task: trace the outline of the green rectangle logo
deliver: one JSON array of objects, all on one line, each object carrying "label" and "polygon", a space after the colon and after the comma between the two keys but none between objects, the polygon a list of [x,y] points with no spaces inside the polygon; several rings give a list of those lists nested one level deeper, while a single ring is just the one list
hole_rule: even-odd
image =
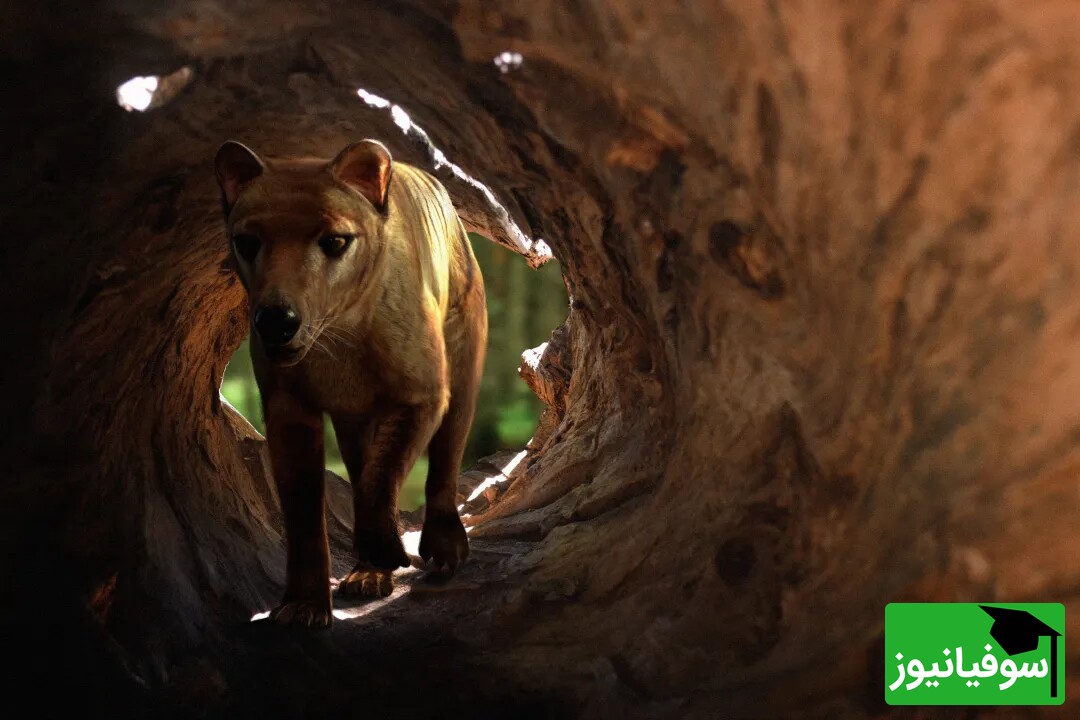
[{"label": "green rectangle logo", "polygon": [[885,610],[885,701],[891,705],[928,706],[945,705],[1063,705],[1065,690],[1065,607],[1059,603],[984,604],[972,603],[890,603]]}]

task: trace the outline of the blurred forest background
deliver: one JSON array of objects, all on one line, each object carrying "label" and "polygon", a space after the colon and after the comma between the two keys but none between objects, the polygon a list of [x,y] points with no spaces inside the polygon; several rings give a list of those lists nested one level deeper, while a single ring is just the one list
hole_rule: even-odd
[{"label": "blurred forest background", "polygon": [[[481,268],[485,283],[489,321],[488,351],[476,414],[463,467],[467,468],[477,459],[502,449],[520,448],[528,441],[536,427],[542,406],[518,375],[521,351],[546,341],[551,331],[565,320],[568,310],[568,298],[558,262],[552,261],[537,271],[531,270],[519,256],[479,235],[470,234],[474,251]],[[261,433],[265,431],[257,386],[254,377],[246,339],[228,363],[220,393]],[[421,457],[402,487],[400,504],[403,509],[413,509],[423,504],[423,489],[427,466],[427,457]],[[331,424],[326,420],[326,467],[342,477],[347,477]]]}]

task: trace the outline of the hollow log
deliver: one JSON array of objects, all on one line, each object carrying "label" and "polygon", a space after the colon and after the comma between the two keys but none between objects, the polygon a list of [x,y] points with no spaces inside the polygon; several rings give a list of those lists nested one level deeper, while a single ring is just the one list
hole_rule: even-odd
[{"label": "hollow log", "polygon": [[[281,0],[49,3],[13,2],[1,8],[3,190],[0,294],[12,325],[0,354],[3,479],[0,485],[0,624],[14,668],[4,700],[31,697],[43,716],[78,701],[90,716],[306,717],[379,711],[385,717],[924,717],[882,702],[882,620],[888,601],[1079,601],[1080,465],[1080,202],[1080,7],[1068,0],[733,2],[285,2]],[[540,265],[551,252],[563,266],[572,306],[548,357],[527,358],[524,375],[552,407],[545,427],[501,493],[472,519],[473,560],[444,585],[412,572],[387,602],[347,607],[329,633],[301,636],[248,620],[274,603],[284,578],[280,520],[262,440],[218,395],[225,364],[248,330],[244,296],[228,258],[210,159],[220,142],[235,137],[266,155],[332,155],[348,141],[381,138],[397,158],[430,168],[446,183],[467,225]],[[141,114],[118,107],[115,88],[132,76],[168,74],[191,68],[171,98]],[[1008,717],[1076,716],[1080,653],[1070,644],[1065,708],[1016,708]],[[346,562],[347,498],[334,485],[335,563]],[[946,710],[933,717],[1007,717],[987,708]]]}]

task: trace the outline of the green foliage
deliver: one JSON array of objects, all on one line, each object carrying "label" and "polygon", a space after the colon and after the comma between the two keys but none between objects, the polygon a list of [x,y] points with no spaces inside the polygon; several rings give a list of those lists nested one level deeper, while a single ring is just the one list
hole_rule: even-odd
[{"label": "green foliage", "polygon": [[[558,265],[553,262],[535,272],[511,252],[477,235],[469,235],[484,277],[488,303],[489,329],[488,353],[478,401],[477,411],[465,457],[466,468],[479,458],[501,449],[522,447],[529,439],[535,428],[542,406],[517,374],[521,352],[546,340],[552,329],[562,323],[567,314],[567,296]],[[229,362],[221,388],[222,395],[261,433],[265,433],[260,401],[246,339]],[[400,507],[413,510],[423,504],[427,459],[421,458],[407,477],[400,494]],[[325,447],[327,468],[343,477],[347,475],[331,424],[327,418]]]},{"label": "green foliage", "polygon": [[497,427],[497,435],[503,443],[513,446],[525,444],[531,437],[536,427],[538,415],[536,405],[531,398],[518,398],[499,408]]},{"label": "green foliage", "polygon": [[484,275],[488,306],[489,330],[488,354],[469,446],[466,455],[466,464],[501,449],[521,447],[530,439],[543,406],[518,376],[521,352],[544,342],[552,330],[565,320],[568,310],[568,300],[559,265],[553,262],[534,272],[514,254],[478,235],[470,235],[475,253]]}]

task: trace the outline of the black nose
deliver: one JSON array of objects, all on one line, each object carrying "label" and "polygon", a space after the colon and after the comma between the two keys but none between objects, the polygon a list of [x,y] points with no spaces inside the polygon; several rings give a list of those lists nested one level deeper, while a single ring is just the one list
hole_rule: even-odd
[{"label": "black nose", "polygon": [[258,308],[254,317],[254,326],[264,344],[268,347],[278,347],[286,344],[295,336],[301,325],[300,316],[288,305],[271,305]]}]

